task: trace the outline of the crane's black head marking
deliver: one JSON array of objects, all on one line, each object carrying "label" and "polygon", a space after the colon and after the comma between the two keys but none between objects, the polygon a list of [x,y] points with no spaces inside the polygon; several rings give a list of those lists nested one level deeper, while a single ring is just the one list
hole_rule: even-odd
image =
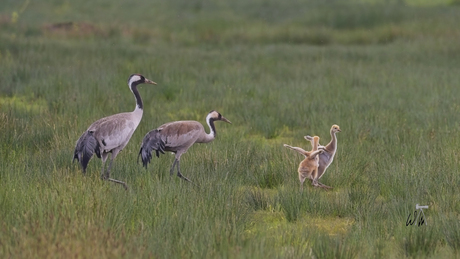
[{"label": "crane's black head marking", "polygon": [[207,120],[212,121],[216,121],[218,120],[226,122],[231,124],[232,123],[218,112],[214,110],[211,110],[207,117]]},{"label": "crane's black head marking", "polygon": [[129,77],[128,82],[128,84],[129,86],[141,84],[144,83],[157,85],[155,84],[158,84],[144,77],[143,75],[139,74],[133,74]]},{"label": "crane's black head marking", "polygon": [[139,74],[133,74],[129,77],[128,81],[128,85],[130,85],[136,82],[137,84],[145,82],[145,77]]},{"label": "crane's black head marking", "polygon": [[218,120],[223,116],[220,113],[214,110],[211,110],[208,115],[212,120]]}]

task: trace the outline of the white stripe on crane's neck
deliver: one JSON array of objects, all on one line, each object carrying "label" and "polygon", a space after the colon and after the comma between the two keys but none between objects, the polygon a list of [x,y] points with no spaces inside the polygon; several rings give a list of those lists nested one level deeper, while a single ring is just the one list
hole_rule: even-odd
[{"label": "white stripe on crane's neck", "polygon": [[210,133],[207,135],[213,138],[215,138],[216,134],[214,123],[215,118],[215,114],[213,114],[217,112],[212,112],[208,114],[206,118],[206,121],[210,129]]},{"label": "white stripe on crane's neck", "polygon": [[130,87],[134,82],[142,80],[141,79],[141,78],[140,76],[135,74],[136,75],[132,75],[129,79],[128,84]]},{"label": "white stripe on crane's neck", "polygon": [[128,83],[129,87],[133,94],[134,94],[136,101],[136,106],[135,111],[138,110],[143,110],[143,103],[140,95],[137,89],[137,85],[142,82],[142,79],[140,75],[133,75],[129,78]]}]

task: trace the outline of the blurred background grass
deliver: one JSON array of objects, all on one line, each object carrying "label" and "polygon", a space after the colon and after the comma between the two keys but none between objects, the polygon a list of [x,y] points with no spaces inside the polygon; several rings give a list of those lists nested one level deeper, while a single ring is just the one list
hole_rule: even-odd
[{"label": "blurred background grass", "polygon": [[[0,4],[0,256],[7,258],[117,257],[194,258],[287,258],[458,257],[459,223],[458,133],[460,108],[458,103],[460,55],[458,18],[460,11],[457,1],[254,1],[29,1],[5,0]],[[92,122],[104,116],[134,109],[134,100],[125,83],[131,73],[140,73],[157,82],[158,86],[141,86],[140,91],[145,104],[144,118],[131,141],[115,162],[112,176],[128,182],[129,191],[99,180],[100,161],[95,159],[89,164],[87,177],[81,175],[78,165],[71,163],[75,141]],[[168,175],[172,155],[155,159],[147,171],[135,162],[140,142],[146,132],[170,120],[203,120],[210,109],[217,109],[234,124],[217,124],[218,138],[211,144],[194,146],[182,159],[182,173],[204,187],[199,189]],[[309,148],[303,135],[319,135],[323,144],[328,142],[331,124],[340,125],[338,154],[322,181],[335,189],[329,192],[308,188],[300,195],[296,169],[302,157],[282,147],[282,143]],[[428,226],[406,227],[405,222],[417,203],[430,206],[426,212]]]}]

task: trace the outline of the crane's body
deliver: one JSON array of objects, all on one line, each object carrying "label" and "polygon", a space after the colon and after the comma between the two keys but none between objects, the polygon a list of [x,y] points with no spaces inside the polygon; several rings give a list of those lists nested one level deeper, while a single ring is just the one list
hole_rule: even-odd
[{"label": "crane's body", "polygon": [[286,147],[296,151],[304,156],[306,158],[299,164],[298,171],[300,183],[300,190],[303,191],[303,184],[306,179],[310,179],[312,181],[312,185],[318,186],[315,180],[317,177],[319,163],[319,159],[318,155],[324,151],[318,149],[319,137],[315,136],[313,139],[312,151],[306,151],[299,147],[293,147],[289,145],[285,144],[283,145]]},{"label": "crane's body", "polygon": [[219,120],[231,123],[219,113],[213,110],[207,115],[206,120],[210,130],[209,134],[206,132],[202,124],[196,121],[177,121],[164,124],[146,134],[142,142],[139,154],[142,160],[144,166],[146,168],[152,157],[152,151],[156,150],[156,156],[159,157],[159,152],[163,153],[167,151],[175,153],[175,159],[171,167],[170,172],[172,176],[174,169],[177,165],[177,176],[186,180],[191,181],[180,173],[180,158],[194,143],[207,143],[212,141],[215,139],[216,133],[214,121]]},{"label": "crane's body", "polygon": [[177,122],[172,122],[162,125],[158,128],[162,133],[162,139],[167,142],[165,151],[169,151],[174,152],[184,150],[184,152],[191,146],[195,143],[206,143],[210,142],[215,138],[214,135],[208,134],[202,134],[205,130],[202,124],[196,121],[175,121]]},{"label": "crane's body", "polygon": [[[107,180],[121,184],[127,189],[126,183],[115,179],[110,178],[110,171],[113,161],[121,150],[127,145],[131,137],[142,119],[143,111],[143,105],[142,100],[137,89],[137,85],[142,83],[157,84],[139,74],[134,74],[129,77],[128,83],[129,87],[136,99],[136,106],[134,112],[129,112],[121,113],[102,118],[91,124],[88,128],[77,141],[74,153],[74,160],[79,160],[84,174],[90,160],[94,153],[102,160],[103,165],[101,175],[102,179]],[[112,155],[108,169],[104,172],[105,163],[110,152]]]},{"label": "crane's body", "polygon": [[[331,137],[331,141],[325,146],[319,145],[317,149],[325,151],[319,155],[318,177],[317,177],[318,184],[319,184],[325,188],[333,188],[318,182],[318,180],[323,176],[327,169],[332,163],[336,153],[337,149],[337,139],[336,134],[337,132],[341,132],[340,127],[337,125],[332,125],[330,132]],[[313,139],[312,137],[307,135],[304,138],[309,141],[312,145],[314,144]]]}]

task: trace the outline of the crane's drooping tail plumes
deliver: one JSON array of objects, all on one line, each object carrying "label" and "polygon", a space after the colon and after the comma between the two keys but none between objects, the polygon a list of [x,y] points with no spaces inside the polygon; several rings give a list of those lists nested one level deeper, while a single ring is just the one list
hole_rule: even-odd
[{"label": "crane's drooping tail plumes", "polygon": [[140,155],[142,160],[143,166],[147,168],[148,163],[150,163],[152,156],[152,151],[155,150],[156,152],[156,156],[159,157],[159,153],[165,154],[165,143],[162,139],[160,134],[160,130],[156,129],[155,129],[146,134],[144,138],[138,155],[138,160]]},{"label": "crane's drooping tail plumes", "polygon": [[86,172],[86,169],[88,164],[94,153],[98,156],[96,157],[101,158],[100,150],[100,146],[99,143],[93,135],[93,132],[89,131],[85,131],[82,135],[78,140],[76,144],[73,161],[77,160],[81,165],[84,173]]}]

